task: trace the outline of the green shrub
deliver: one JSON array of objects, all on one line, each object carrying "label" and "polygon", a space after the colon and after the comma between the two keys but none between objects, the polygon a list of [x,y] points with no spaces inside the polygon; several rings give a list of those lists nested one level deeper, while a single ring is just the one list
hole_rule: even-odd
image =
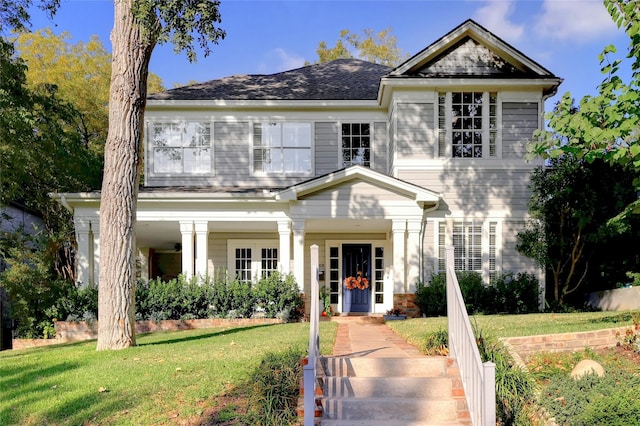
[{"label": "green shrub", "polygon": [[297,418],[296,410],[298,401],[300,386],[300,380],[302,376],[302,365],[301,361],[305,354],[303,350],[296,348],[290,348],[284,351],[267,353],[261,363],[250,377],[251,390],[249,400],[248,417],[252,419],[250,424],[261,425],[281,425],[292,424]]},{"label": "green shrub", "polygon": [[228,299],[227,303],[228,309],[227,318],[249,318],[253,315],[255,303],[255,296],[252,291],[252,286],[250,282],[244,282],[236,279],[227,284],[227,289]]},{"label": "green shrub", "polygon": [[425,338],[423,351],[427,355],[432,355],[445,356],[449,354],[448,345],[448,331],[441,328],[433,332],[428,333]]},{"label": "green shrub", "polygon": [[284,276],[280,273],[275,272],[259,280],[256,285],[254,291],[257,306],[264,310],[264,314],[268,318],[284,317],[293,319],[298,315],[299,307],[302,306],[302,300],[298,286],[292,275]]},{"label": "green shrub", "polygon": [[473,271],[457,271],[456,273],[467,311],[469,315],[477,313],[483,312],[483,303],[485,299],[484,295],[485,291],[481,275],[477,272]]},{"label": "green shrub", "polygon": [[422,314],[429,317],[436,316],[442,316],[446,315],[446,278],[444,274],[433,274],[428,284],[420,282],[416,285],[416,304],[419,308]]},{"label": "green shrub", "polygon": [[507,272],[499,275],[487,290],[490,296],[486,298],[487,302],[484,307],[484,313],[488,314],[495,313],[507,313],[514,314],[540,312],[539,299],[540,295],[539,283],[536,277],[532,274]]},{"label": "green shrub", "polygon": [[575,381],[567,376],[559,376],[552,378],[542,394],[541,402],[559,424],[565,424],[569,426],[612,426],[635,425],[640,424],[640,397],[636,391],[640,386],[640,377],[628,372],[611,370],[603,378],[593,374],[588,374]]}]

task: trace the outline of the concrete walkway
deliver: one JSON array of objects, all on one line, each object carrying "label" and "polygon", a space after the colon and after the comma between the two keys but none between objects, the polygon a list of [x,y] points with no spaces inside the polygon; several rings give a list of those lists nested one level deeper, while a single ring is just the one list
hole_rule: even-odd
[{"label": "concrete walkway", "polygon": [[333,352],[332,356],[342,356],[380,358],[415,357],[425,356],[417,349],[408,343],[378,319],[362,317],[335,317],[331,320],[339,323]]}]

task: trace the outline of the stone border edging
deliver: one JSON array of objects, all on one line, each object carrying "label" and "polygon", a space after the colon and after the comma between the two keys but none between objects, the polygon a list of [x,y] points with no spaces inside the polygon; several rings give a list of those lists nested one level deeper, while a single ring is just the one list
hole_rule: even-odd
[{"label": "stone border edging", "polygon": [[[267,324],[280,324],[285,322],[279,319],[255,318],[224,319],[220,318],[214,319],[176,320],[148,321],[136,321],[135,334],[154,332],[201,329],[228,326],[262,325]],[[15,339],[12,341],[13,345],[13,349],[21,349],[35,347],[47,346],[57,344],[90,340],[97,338],[98,330],[98,322],[76,322],[59,321],[55,322],[56,337],[52,339]]]}]

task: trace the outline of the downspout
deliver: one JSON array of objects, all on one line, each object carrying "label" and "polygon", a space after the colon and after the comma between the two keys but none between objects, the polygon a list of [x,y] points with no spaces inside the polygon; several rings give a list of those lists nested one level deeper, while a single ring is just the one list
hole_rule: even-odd
[{"label": "downspout", "polygon": [[425,280],[424,273],[424,236],[426,228],[427,214],[437,210],[439,207],[440,199],[442,198],[442,194],[439,194],[439,198],[435,205],[429,208],[423,210],[423,219],[421,222],[421,226],[419,242],[419,266],[420,264],[419,273],[419,279],[423,284]]},{"label": "downspout", "polygon": [[74,213],[74,209],[69,205],[64,194],[62,194],[60,198],[60,201],[64,208],[65,207],[70,213]]}]

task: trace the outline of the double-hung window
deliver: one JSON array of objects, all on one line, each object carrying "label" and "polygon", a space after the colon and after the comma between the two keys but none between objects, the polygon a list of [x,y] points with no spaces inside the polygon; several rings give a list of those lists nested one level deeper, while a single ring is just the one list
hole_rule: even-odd
[{"label": "double-hung window", "polygon": [[312,123],[282,123],[270,122],[268,123],[255,123],[253,133],[253,160],[254,172],[271,174],[282,173],[302,175],[311,174]]},{"label": "double-hung window", "polygon": [[155,122],[151,125],[151,137],[153,173],[162,174],[203,174],[212,172],[212,147],[211,126],[210,122]]},{"label": "double-hung window", "polygon": [[447,145],[450,145],[450,156],[456,158],[488,158],[497,156],[497,94],[493,92],[455,92],[451,93],[439,93],[438,98],[438,156],[443,157],[448,155]]},{"label": "double-hung window", "polygon": [[369,123],[343,123],[341,127],[342,135],[342,152],[343,166],[346,167],[353,165],[362,165],[367,167],[371,167],[371,131]]}]

